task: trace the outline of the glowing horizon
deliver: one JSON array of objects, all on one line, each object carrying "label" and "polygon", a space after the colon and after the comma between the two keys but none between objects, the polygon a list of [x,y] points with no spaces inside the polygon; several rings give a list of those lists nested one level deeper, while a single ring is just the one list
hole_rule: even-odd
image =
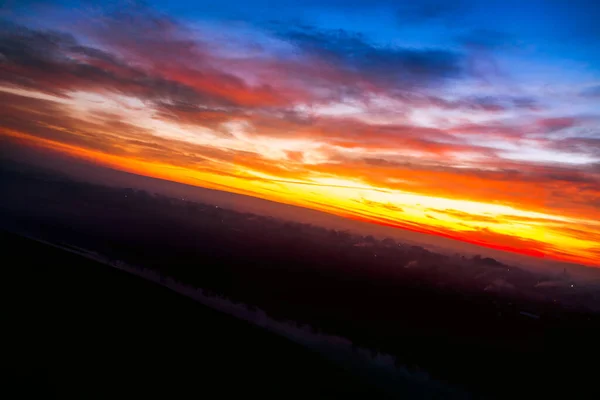
[{"label": "glowing horizon", "polygon": [[[427,233],[523,254],[599,266],[600,255],[600,74],[584,43],[570,54],[563,49],[558,60],[512,44],[515,34],[541,46],[529,32],[512,32],[497,36],[450,26],[437,26],[435,20],[398,34],[389,26],[377,31],[375,22],[364,23],[356,33],[348,26],[338,27],[296,24],[284,26],[217,18],[182,18],[157,3],[157,9],[137,5],[112,9],[91,9],[76,13],[55,4],[42,9],[50,17],[42,23],[21,9],[10,9],[0,32],[0,134],[3,138],[65,154],[137,174],[260,197],[374,223]],[[446,38],[450,31],[452,40],[418,44],[419,38]],[[464,13],[474,31],[477,8]],[[365,2],[365,21],[372,17]],[[329,10],[343,16],[344,10]]]}]

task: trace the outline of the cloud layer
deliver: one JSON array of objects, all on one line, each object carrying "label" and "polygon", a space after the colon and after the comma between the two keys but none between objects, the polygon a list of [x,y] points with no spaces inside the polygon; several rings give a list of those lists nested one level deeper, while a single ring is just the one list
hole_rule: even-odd
[{"label": "cloud layer", "polygon": [[[378,41],[361,32],[296,23],[184,22],[145,6],[131,5],[114,10],[87,8],[73,17],[67,27],[53,21],[36,25],[12,12],[0,25],[0,135],[143,174],[240,192],[385,224],[439,234],[486,245],[588,263],[600,260],[600,126],[598,81],[587,80],[576,87],[566,82],[525,80],[504,69],[504,53],[516,40],[511,34],[475,28],[453,34],[454,46],[402,44],[402,40]],[[402,12],[417,26],[457,20],[463,11],[430,5]],[[458,29],[455,24],[443,24],[444,29]]]}]

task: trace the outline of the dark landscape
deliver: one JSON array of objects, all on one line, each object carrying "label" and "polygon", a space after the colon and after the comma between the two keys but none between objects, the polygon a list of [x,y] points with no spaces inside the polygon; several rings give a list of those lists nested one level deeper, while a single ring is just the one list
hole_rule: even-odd
[{"label": "dark landscape", "polygon": [[[589,364],[598,354],[597,338],[600,328],[597,288],[594,283],[574,283],[566,273],[539,275],[484,257],[451,257],[430,252],[421,247],[231,210],[130,188],[119,188],[83,183],[48,171],[13,168],[2,169],[2,225],[5,230],[25,234],[65,247],[93,251],[115,262],[121,261],[151,269],[183,283],[265,311],[272,318],[310,326],[316,332],[348,338],[357,347],[395,356],[397,365],[426,373],[434,380],[481,398],[543,395],[594,398],[594,370]],[[58,390],[73,395],[89,387],[153,391],[153,387],[134,382],[155,382],[165,392],[193,387],[190,374],[198,373],[213,385],[232,374],[252,386],[262,373],[270,376],[266,396],[286,388],[303,397],[295,388],[335,396],[367,389],[356,382],[337,385],[334,376],[344,379],[344,371],[297,345],[210,310],[163,289],[97,263],[4,232],[6,302],[9,313],[7,350],[25,373],[26,387],[32,390]],[[238,390],[246,384],[235,384],[218,390]],[[261,393],[258,389],[248,385],[248,392]],[[293,383],[302,374],[304,384]],[[53,368],[65,364],[65,370]]]},{"label": "dark landscape", "polygon": [[0,399],[288,399],[499,400],[600,399],[597,365],[600,353],[600,0],[0,0]]},{"label": "dark landscape", "polygon": [[246,323],[207,308],[159,286],[72,254],[3,231],[0,235],[5,255],[16,262],[13,268],[5,268],[2,289],[4,299],[2,362],[2,393],[5,398],[21,399],[40,398],[165,398],[212,395],[227,397],[251,394],[264,398],[344,398],[354,394],[362,397],[383,398],[375,388],[353,380],[351,375],[295,344]]}]

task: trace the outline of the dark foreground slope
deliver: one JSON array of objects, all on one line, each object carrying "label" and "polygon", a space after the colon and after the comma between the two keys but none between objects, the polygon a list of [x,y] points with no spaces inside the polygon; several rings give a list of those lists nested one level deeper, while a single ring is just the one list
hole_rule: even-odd
[{"label": "dark foreground slope", "polygon": [[0,398],[112,398],[116,397],[143,398],[147,396],[166,398],[203,397],[207,398],[241,396],[255,398],[346,398],[350,395],[366,398],[378,398],[378,393],[312,353],[286,340],[243,322],[205,307],[159,286],[59,249],[6,233],[0,233],[3,262],[1,288],[3,295],[1,358],[3,383]]},{"label": "dark foreground slope", "polygon": [[[98,254],[110,262],[120,261],[153,271],[181,283],[264,311],[271,319],[309,326],[318,333],[350,339],[353,351],[360,348],[393,356],[391,363],[402,369],[426,371],[431,379],[425,381],[428,390],[433,380],[485,398],[600,398],[594,362],[600,358],[600,282],[574,280],[566,269],[559,274],[533,273],[489,258],[439,254],[389,238],[380,239],[358,232],[346,232],[272,218],[128,188],[107,187],[69,180],[49,173],[23,174],[0,171],[0,227],[73,248],[79,247]],[[68,305],[74,322],[60,333],[60,338],[78,330],[78,319],[96,321],[92,306],[72,294],[52,280],[75,282],[77,290],[87,293],[90,280],[69,272],[51,257],[39,256],[51,275],[37,280],[11,276],[21,264],[10,257],[30,255],[31,248],[16,250],[12,244],[0,243],[5,251],[3,284],[14,292],[4,304],[12,308],[24,289],[38,295],[29,308],[46,306],[36,312],[53,322]],[[161,334],[160,329],[175,323],[161,320],[163,311],[174,312],[158,300],[146,308],[153,323],[141,329],[127,329],[127,325],[140,311],[133,305],[116,324],[101,320],[90,330],[106,340],[139,346],[140,358],[168,354],[174,361],[158,361],[159,365],[188,365],[212,369],[215,362],[188,351],[185,343],[188,327]],[[17,311],[27,324],[23,331],[46,339],[49,323],[36,329],[29,317],[35,313]],[[222,350],[228,346],[209,346],[219,363],[237,368],[241,363]],[[239,370],[250,375],[249,382],[279,382],[270,376],[253,365]],[[228,344],[245,339],[233,328],[214,334]],[[154,384],[161,381],[161,373],[150,367],[138,374]],[[99,284],[92,299],[112,299],[110,286]],[[230,379],[222,390],[233,388],[247,392],[241,380]],[[408,394],[400,398],[414,398],[410,384],[395,385]],[[387,377],[376,368],[368,368],[370,377]],[[61,360],[59,347],[55,347],[53,360]],[[345,390],[353,378],[341,377]],[[84,379],[74,379],[86,387],[94,387]],[[138,372],[121,361],[127,373]],[[111,367],[97,366],[98,370],[112,372]],[[203,336],[193,332],[189,340]],[[135,300],[145,306],[150,301]],[[23,343],[36,343],[27,337]],[[164,384],[171,390],[178,385]],[[286,389],[295,385],[283,382]],[[304,376],[306,367],[298,368]],[[139,361],[144,367],[152,363]],[[388,385],[377,385],[388,391]]]}]

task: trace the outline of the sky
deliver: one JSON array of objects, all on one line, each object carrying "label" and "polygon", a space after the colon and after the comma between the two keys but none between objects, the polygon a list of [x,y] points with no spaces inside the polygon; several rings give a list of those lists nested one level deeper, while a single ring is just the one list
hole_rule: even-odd
[{"label": "sky", "polygon": [[600,74],[600,4],[593,0],[487,1],[462,0],[380,1],[375,0],[235,1],[121,1],[117,2],[6,0],[0,4],[0,138],[129,172],[307,207],[355,219],[447,237],[517,253],[600,266]]}]

